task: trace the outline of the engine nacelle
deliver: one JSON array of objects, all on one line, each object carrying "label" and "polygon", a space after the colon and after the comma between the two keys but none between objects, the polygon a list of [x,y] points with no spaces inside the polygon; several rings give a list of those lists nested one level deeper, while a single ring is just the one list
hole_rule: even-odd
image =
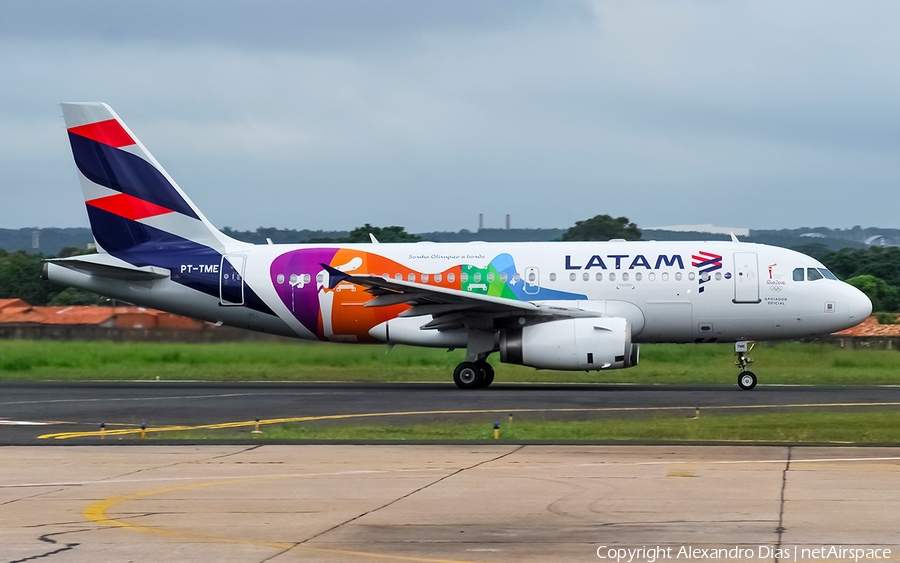
[{"label": "engine nacelle", "polygon": [[369,334],[372,338],[386,343],[445,348],[467,348],[468,336],[466,329],[460,329],[444,331],[432,330],[420,330],[422,326],[433,320],[431,315],[416,317],[399,317],[388,320],[370,329]]},{"label": "engine nacelle", "polygon": [[618,369],[632,367],[638,363],[638,344],[632,344],[631,325],[628,319],[615,317],[569,319],[549,322],[503,331],[500,341],[501,362],[530,366],[536,368],[565,370],[585,370]]}]

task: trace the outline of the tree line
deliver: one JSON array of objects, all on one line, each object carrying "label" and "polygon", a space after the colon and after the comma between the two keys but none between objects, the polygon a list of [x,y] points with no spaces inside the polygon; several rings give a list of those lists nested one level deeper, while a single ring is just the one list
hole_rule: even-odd
[{"label": "tree line", "polygon": [[[43,261],[46,257],[42,254],[31,254],[24,251],[10,252],[0,249],[0,299],[19,298],[31,305],[43,306],[104,305],[109,304],[108,300],[98,295],[82,290],[53,283],[42,278]],[[60,255],[69,256],[80,252],[73,248],[64,248]]]},{"label": "tree line", "polygon": [[[795,249],[812,255],[839,277],[866,293],[872,301],[874,311],[900,312],[900,248],[872,246],[865,248],[847,248],[837,251],[829,251],[823,246],[795,247]],[[0,249],[0,298],[20,298],[33,305],[108,305],[108,299],[74,288],[65,288],[41,278],[44,255],[28,253],[24,251],[10,252]],[[558,237],[564,241],[605,241],[613,239],[640,240],[642,233],[636,224],[623,217],[614,218],[608,215],[599,215],[577,223]],[[307,231],[290,233],[296,236],[302,236],[312,243],[369,243],[371,233],[380,242],[415,242],[422,239],[418,235],[407,233],[402,226],[374,227],[368,223],[351,231],[338,232]],[[264,243],[267,236],[277,242],[279,230],[260,228],[255,233],[226,230],[229,235],[251,235],[252,242]],[[65,256],[89,252],[73,248],[64,248],[58,255]]]},{"label": "tree line", "polygon": [[872,246],[865,249],[845,249],[826,255],[822,261],[834,274],[864,292],[872,302],[874,311],[889,312],[900,312],[900,247],[886,247]]}]

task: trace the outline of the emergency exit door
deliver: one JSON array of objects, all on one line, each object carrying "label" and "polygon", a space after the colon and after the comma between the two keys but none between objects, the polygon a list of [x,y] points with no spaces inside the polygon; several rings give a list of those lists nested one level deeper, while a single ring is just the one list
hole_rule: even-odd
[{"label": "emergency exit door", "polygon": [[758,261],[756,253],[748,252],[740,252],[734,254],[734,262],[735,266],[734,277],[734,303],[760,303],[759,290]]},{"label": "emergency exit door", "polygon": [[245,261],[245,256],[241,255],[223,255],[219,270],[220,272],[220,304],[228,306],[233,305],[244,305],[244,284],[243,277]]},{"label": "emergency exit door", "polygon": [[535,267],[529,267],[525,269],[524,276],[524,291],[528,294],[537,294],[540,289],[540,276],[539,269]]}]

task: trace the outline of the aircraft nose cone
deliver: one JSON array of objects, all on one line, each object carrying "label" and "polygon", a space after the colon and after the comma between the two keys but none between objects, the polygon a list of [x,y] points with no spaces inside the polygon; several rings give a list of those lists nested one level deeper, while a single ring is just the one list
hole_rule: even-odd
[{"label": "aircraft nose cone", "polygon": [[872,313],[872,304],[868,297],[861,291],[851,286],[852,289],[849,300],[849,320],[855,324],[862,322],[867,317]]}]

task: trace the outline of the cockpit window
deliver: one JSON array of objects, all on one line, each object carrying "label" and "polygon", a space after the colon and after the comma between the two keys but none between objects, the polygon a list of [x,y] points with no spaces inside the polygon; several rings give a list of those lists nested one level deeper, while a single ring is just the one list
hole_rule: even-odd
[{"label": "cockpit window", "polygon": [[807,277],[808,281],[812,281],[819,280],[824,278],[823,274],[819,272],[817,268],[807,268]]},{"label": "cockpit window", "polygon": [[793,270],[793,281],[804,281],[804,269],[802,268],[797,268]]},{"label": "cockpit window", "polygon": [[826,268],[818,268],[818,271],[822,273],[826,279],[835,280],[839,279],[838,278]]}]

